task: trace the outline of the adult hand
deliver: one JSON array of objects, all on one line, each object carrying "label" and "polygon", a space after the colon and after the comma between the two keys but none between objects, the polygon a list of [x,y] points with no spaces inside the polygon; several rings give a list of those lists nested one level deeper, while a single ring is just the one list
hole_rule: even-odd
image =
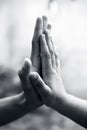
[{"label": "adult hand", "polygon": [[45,33],[41,35],[40,40],[41,53],[42,67],[42,75],[43,81],[40,76],[36,73],[35,72],[30,74],[30,79],[33,85],[38,92],[41,97],[41,99],[43,102],[45,104],[50,107],[55,109],[55,105],[58,104],[59,106],[58,105],[59,109],[61,105],[59,104],[62,104],[62,100],[63,100],[66,94],[63,84],[63,83],[60,72],[60,65],[58,61],[58,56],[55,51],[51,36],[50,35],[49,31],[47,31],[49,30],[45,31]]}]

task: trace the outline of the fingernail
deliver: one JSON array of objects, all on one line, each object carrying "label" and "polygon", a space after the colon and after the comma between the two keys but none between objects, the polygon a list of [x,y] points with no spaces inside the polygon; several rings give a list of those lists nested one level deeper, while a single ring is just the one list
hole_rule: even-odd
[{"label": "fingernail", "polygon": [[42,41],[42,39],[45,39],[45,35],[43,34],[42,33],[40,37]]},{"label": "fingernail", "polygon": [[30,77],[30,79],[35,81],[37,79],[37,75],[35,74],[31,74]]},{"label": "fingernail", "polygon": [[22,66],[22,69],[29,68],[29,67],[31,64],[30,60],[27,58],[26,59],[25,57],[24,62]]}]

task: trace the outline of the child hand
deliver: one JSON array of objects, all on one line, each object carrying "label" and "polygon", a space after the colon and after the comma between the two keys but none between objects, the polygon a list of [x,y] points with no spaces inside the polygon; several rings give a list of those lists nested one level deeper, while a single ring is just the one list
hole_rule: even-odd
[{"label": "child hand", "polygon": [[[32,109],[33,111],[32,107],[34,107],[35,110],[36,108],[41,106],[42,105],[43,105],[42,101],[41,101],[39,96],[35,90],[32,86],[28,78],[29,73],[34,71],[40,74],[41,74],[40,65],[41,65],[40,52],[40,47],[39,38],[43,31],[44,32],[48,27],[49,31],[51,27],[47,22],[47,17],[45,16],[43,16],[41,20],[41,18],[37,18],[35,27],[34,34],[32,42],[32,48],[31,59],[31,63],[30,60],[26,59],[25,60],[24,65],[20,71],[19,72],[19,76],[21,81],[22,87],[24,91],[26,99],[27,104],[28,104],[30,112]],[[32,61],[32,66],[31,64]]]},{"label": "child hand", "polygon": [[19,75],[21,82],[22,87],[24,92],[25,102],[27,107],[26,107],[29,113],[30,112],[34,110],[42,105],[42,103],[38,95],[33,87],[31,86],[31,82],[29,80],[29,75],[31,67],[31,61],[27,58],[26,58],[22,67],[20,71],[19,70]]}]

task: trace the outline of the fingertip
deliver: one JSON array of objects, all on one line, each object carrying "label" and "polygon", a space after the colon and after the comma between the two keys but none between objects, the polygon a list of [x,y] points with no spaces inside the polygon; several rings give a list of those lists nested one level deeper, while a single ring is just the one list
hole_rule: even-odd
[{"label": "fingertip", "polygon": [[42,19],[39,17],[37,17],[36,23],[38,24],[42,23]]},{"label": "fingertip", "polygon": [[45,42],[45,34],[41,34],[40,37],[40,44],[44,44],[42,43]]},{"label": "fingertip", "polygon": [[43,20],[47,21],[47,17],[48,16],[44,15],[42,17]]},{"label": "fingertip", "polygon": [[38,75],[36,72],[32,72],[29,76],[29,77],[31,81],[35,81],[37,79]]},{"label": "fingertip", "polygon": [[40,83],[39,79],[40,81],[40,77],[38,73],[34,72],[33,72],[29,75],[29,79],[33,85],[34,86],[36,87],[38,84],[39,81]]},{"label": "fingertip", "polygon": [[[42,18],[38,17],[36,21],[34,32],[33,39],[33,41],[38,41],[38,39],[40,35],[42,32],[43,25]],[[31,43],[35,43],[37,42],[33,42]]]},{"label": "fingertip", "polygon": [[45,34],[41,34],[40,36],[41,40],[44,39],[45,39]]},{"label": "fingertip", "polygon": [[51,30],[52,27],[51,24],[48,24],[47,29]]},{"label": "fingertip", "polygon": [[25,69],[29,69],[31,65],[31,60],[29,58],[25,58],[24,61],[22,68],[22,70]]},{"label": "fingertip", "polygon": [[42,52],[44,48],[43,49],[44,45],[45,44],[46,44],[45,34],[41,34],[40,38],[40,42],[41,52]]},{"label": "fingertip", "polygon": [[44,15],[42,16],[43,28],[43,33],[47,28],[48,21],[46,16]]},{"label": "fingertip", "polygon": [[[28,76],[29,71],[30,73],[31,65],[31,60],[30,62],[29,58],[25,58],[24,61],[24,62],[21,69],[21,75],[24,77]],[[19,70],[19,74],[20,76],[20,72]]]},{"label": "fingertip", "polygon": [[24,60],[26,65],[31,65],[31,60],[30,59],[26,57]]}]

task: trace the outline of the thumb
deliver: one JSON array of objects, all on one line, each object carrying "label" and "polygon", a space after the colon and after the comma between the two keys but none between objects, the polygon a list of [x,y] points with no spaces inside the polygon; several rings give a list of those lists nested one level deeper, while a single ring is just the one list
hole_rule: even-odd
[{"label": "thumb", "polygon": [[49,96],[49,95],[51,91],[52,90],[48,87],[50,86],[47,86],[39,75],[38,73],[34,72],[30,74],[29,77],[30,80],[34,88],[36,89],[38,93],[41,97],[41,98],[44,103],[44,99],[48,96]]},{"label": "thumb", "polygon": [[30,71],[31,66],[31,62],[30,59],[26,58],[25,57],[24,62],[21,69],[19,70],[18,74],[21,80],[23,79],[27,79],[27,77]]},{"label": "thumb", "polygon": [[29,88],[28,84],[29,84],[28,80],[28,76],[30,71],[31,65],[31,61],[27,58],[25,58],[24,63],[22,67],[19,71],[18,73],[21,83],[22,87],[25,93],[26,91],[27,93],[28,88]]}]

